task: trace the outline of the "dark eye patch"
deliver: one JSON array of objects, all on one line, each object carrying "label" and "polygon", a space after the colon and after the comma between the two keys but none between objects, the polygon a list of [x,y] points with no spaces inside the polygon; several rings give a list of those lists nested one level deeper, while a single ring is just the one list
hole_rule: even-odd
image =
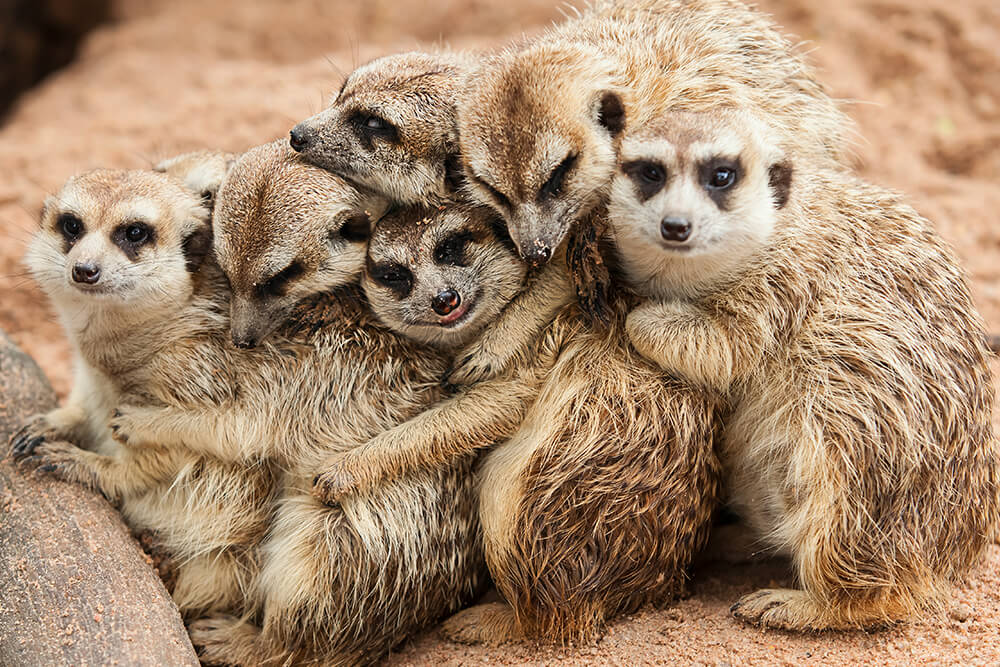
[{"label": "dark eye patch", "polygon": [[666,183],[667,173],[665,166],[658,162],[650,160],[637,160],[622,164],[622,170],[632,181],[639,196],[642,201],[647,200],[662,190]]},{"label": "dark eye patch", "polygon": [[512,206],[509,198],[489,183],[474,173],[470,173],[470,176],[478,183],[487,190],[500,205],[508,210],[512,210]]},{"label": "dark eye patch", "polygon": [[146,246],[155,244],[156,238],[156,230],[149,224],[140,220],[134,220],[118,226],[111,233],[111,239],[131,261],[135,261],[138,256],[140,249]]},{"label": "dark eye patch", "polygon": [[467,261],[465,255],[468,244],[474,240],[474,236],[472,232],[465,230],[450,235],[438,243],[434,250],[433,255],[435,263],[457,266],[467,266]]},{"label": "dark eye patch", "polygon": [[259,297],[277,297],[284,296],[287,292],[289,284],[294,280],[302,276],[305,272],[304,266],[299,261],[293,261],[291,264],[265,281],[255,286],[255,291]]},{"label": "dark eye patch", "polygon": [[57,232],[62,235],[64,242],[64,252],[67,252],[73,245],[85,232],[85,227],[83,222],[79,216],[71,213],[63,213],[58,216],[55,223],[55,227]]},{"label": "dark eye patch", "polygon": [[375,283],[387,288],[395,294],[398,299],[403,299],[411,293],[413,286],[413,275],[409,268],[401,264],[394,262],[374,263],[369,257],[367,269],[368,275]]},{"label": "dark eye patch", "polygon": [[398,130],[394,125],[377,114],[360,110],[350,116],[350,121],[360,140],[367,150],[372,150],[374,146],[374,140],[378,139],[395,144],[399,142],[399,135]]},{"label": "dark eye patch", "polygon": [[538,199],[539,202],[555,197],[560,193],[567,174],[571,171],[577,160],[577,155],[572,153],[564,158],[552,171],[548,179],[539,190]]},{"label": "dark eye patch", "polygon": [[707,160],[699,166],[699,180],[708,195],[720,210],[727,210],[731,193],[742,177],[742,167],[738,158],[717,157]]}]

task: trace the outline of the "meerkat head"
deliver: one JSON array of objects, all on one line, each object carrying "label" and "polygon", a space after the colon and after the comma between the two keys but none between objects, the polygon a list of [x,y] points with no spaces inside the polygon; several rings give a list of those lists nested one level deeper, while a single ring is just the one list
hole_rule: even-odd
[{"label": "meerkat head", "polygon": [[355,70],[347,79],[327,109],[297,125],[290,133],[290,144],[309,162],[382,194],[394,202],[409,204],[436,202],[454,190],[459,167],[455,113],[455,96],[470,56],[452,53],[433,54],[413,52],[380,58]]},{"label": "meerkat head", "polygon": [[443,209],[417,207],[393,211],[377,223],[370,242],[366,270],[362,283],[373,312],[386,326],[412,339],[449,349],[460,347],[477,335],[522,288],[528,267],[519,259],[502,222],[489,208],[468,206],[453,206]]},{"label": "meerkat head", "polygon": [[200,196],[210,211],[214,206],[215,199],[222,182],[239,155],[224,152],[203,150],[187,153],[160,161],[153,167],[154,171],[165,173],[181,181],[186,187]]},{"label": "meerkat head", "polygon": [[699,282],[712,281],[732,271],[768,241],[776,227],[779,209],[785,207],[790,195],[792,166],[775,141],[770,139],[765,127],[747,114],[722,110],[703,113],[674,113],[664,116],[661,122],[623,140],[619,163],[609,198],[609,218],[622,267],[635,286],[661,294],[697,288]]},{"label": "meerkat head", "polygon": [[211,248],[211,230],[208,212],[199,197],[168,176],[148,171],[94,170],[70,178],[57,194],[47,198],[42,211],[40,227],[29,245],[26,262],[35,279],[59,307],[85,311],[80,305],[93,304],[110,309],[122,307],[134,310],[173,306],[191,296],[193,285],[190,273],[198,268]]},{"label": "meerkat head", "polygon": [[301,299],[351,283],[363,270],[371,223],[386,207],[381,198],[358,189],[332,173],[306,163],[281,140],[249,150],[235,164],[220,189],[213,221],[216,257],[232,288],[231,330],[234,345],[253,348],[281,323],[290,308]]},{"label": "meerkat head", "polygon": [[626,123],[624,97],[612,63],[582,47],[539,45],[520,51],[509,51],[489,60],[471,74],[458,108],[459,136],[468,194],[474,199],[495,209],[506,221],[510,234],[523,257],[535,266],[547,262],[565,238],[570,227],[602,199],[614,171],[617,145]]}]

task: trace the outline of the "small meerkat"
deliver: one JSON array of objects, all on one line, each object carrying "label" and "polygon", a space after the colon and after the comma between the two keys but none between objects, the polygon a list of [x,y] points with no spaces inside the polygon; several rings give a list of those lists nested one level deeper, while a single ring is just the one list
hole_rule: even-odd
[{"label": "small meerkat", "polygon": [[[568,305],[545,327],[525,361],[496,378],[473,385],[359,447],[336,456],[317,482],[330,496],[347,499],[417,470],[433,470],[474,450],[503,442],[487,456],[480,474],[480,510],[489,567],[507,603],[473,607],[445,623],[446,635],[461,641],[499,641],[528,637],[559,641],[594,639],[610,616],[635,610],[646,602],[670,602],[682,589],[687,565],[704,541],[716,500],[719,471],[712,446],[714,400],[700,392],[670,381],[629,347],[623,328],[627,296],[621,293],[610,328],[594,331],[578,305]],[[485,208],[455,207],[437,211],[400,211],[379,222],[370,245],[364,288],[378,317],[392,329],[448,349],[450,335],[463,340],[481,329],[482,318],[510,300],[524,271],[509,240],[496,230],[498,219]],[[452,322],[447,319],[465,299],[449,294],[440,300],[444,314],[434,310],[441,285],[451,292],[477,295],[477,307]]]},{"label": "small meerkat", "polygon": [[75,356],[75,384],[67,404],[30,423],[13,440],[14,454],[68,480],[84,483],[118,502],[124,517],[134,531],[153,531],[170,556],[176,577],[171,593],[186,618],[210,612],[241,613],[257,561],[255,546],[268,530],[275,488],[274,471],[267,466],[247,467],[227,465],[192,454],[182,447],[167,448],[156,445],[140,450],[123,450],[112,439],[106,422],[113,407],[123,400],[141,405],[156,404],[160,392],[182,391],[193,369],[161,363],[165,351],[218,325],[225,302],[225,288],[218,271],[206,257],[211,236],[208,214],[198,196],[163,174],[141,171],[96,170],[73,177],[45,203],[40,227],[31,242],[26,260],[32,274],[51,299],[73,345]]},{"label": "small meerkat", "polygon": [[358,68],[349,75],[328,108],[295,126],[290,133],[290,145],[309,162],[382,194],[394,202],[410,205],[437,205],[447,201],[454,193],[461,173],[455,112],[456,97],[464,74],[476,60],[476,56],[466,52],[441,51],[436,53],[410,52],[382,57]]},{"label": "small meerkat", "polygon": [[763,15],[734,0],[623,0],[600,3],[535,38],[483,59],[470,73],[458,106],[459,142],[469,196],[503,215],[522,256],[536,265],[549,261],[577,220],[581,220],[604,200],[615,169],[618,146],[626,126],[632,131],[657,118],[663,108],[681,106],[692,110],[717,105],[720,98],[757,108],[819,161],[839,159],[845,120],[803,59]]},{"label": "small meerkat", "polygon": [[966,574],[993,537],[1000,514],[1000,456],[991,425],[994,393],[983,326],[953,253],[929,224],[894,194],[798,156],[767,123],[746,113],[721,110],[713,113],[665,115],[660,124],[625,138],[611,196],[611,224],[626,275],[649,300],[628,316],[627,331],[636,349],[671,374],[719,394],[729,407],[719,446],[731,503],[773,550],[791,555],[800,589],[765,589],[742,597],[732,608],[736,617],[769,627],[801,631],[865,627],[903,620],[940,601],[952,582]]},{"label": "small meerkat", "polygon": [[435,470],[418,471],[329,507],[313,492],[313,477],[327,458],[363,443],[441,400],[440,378],[448,360],[433,349],[402,338],[378,324],[365,305],[359,289],[370,222],[383,204],[330,173],[307,164],[282,141],[249,150],[235,163],[219,191],[214,219],[215,253],[231,287],[231,317],[223,334],[197,348],[177,349],[172,363],[181,368],[204,366],[213,373],[191,373],[185,399],[152,409],[125,405],[112,425],[131,448],[148,442],[169,447],[179,445],[226,462],[271,462],[285,471],[270,531],[259,548],[260,566],[243,615],[212,613],[188,625],[204,662],[247,665],[272,662],[346,664],[376,661],[406,636],[460,607],[476,593],[485,577],[477,521],[472,456],[457,457]]}]

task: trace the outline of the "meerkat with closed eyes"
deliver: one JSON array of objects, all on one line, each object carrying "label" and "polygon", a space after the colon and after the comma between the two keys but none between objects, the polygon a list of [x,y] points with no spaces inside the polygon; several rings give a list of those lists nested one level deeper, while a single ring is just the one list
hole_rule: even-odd
[{"label": "meerkat with closed eyes", "polygon": [[169,556],[174,580],[170,593],[187,619],[209,612],[241,613],[256,565],[255,543],[262,539],[269,526],[276,481],[272,468],[228,465],[190,453],[186,448],[154,445],[138,450],[119,448],[106,424],[113,408],[122,400],[142,405],[157,404],[160,391],[182,391],[195,369],[160,363],[164,353],[219,326],[225,304],[225,285],[218,270],[206,257],[210,250],[210,223],[201,199],[169,176],[145,171],[96,170],[72,177],[45,205],[39,230],[32,240],[26,260],[35,278],[51,299],[75,348],[75,384],[66,405],[28,424],[12,441],[15,456],[68,480],[82,483],[115,500],[133,531],[151,531]]},{"label": "meerkat with closed eyes", "polygon": [[[543,329],[526,361],[494,379],[477,383],[337,458],[316,480],[327,495],[344,500],[416,470],[437,468],[476,449],[492,447],[479,476],[481,491],[480,510],[489,567],[507,603],[473,607],[445,623],[446,635],[461,641],[499,641],[528,637],[560,641],[593,639],[609,618],[650,602],[667,603],[682,590],[687,566],[705,538],[716,499],[718,472],[712,446],[714,402],[699,392],[670,381],[630,349],[623,328],[628,296],[622,292],[609,328],[594,332],[577,304],[570,304]],[[363,285],[376,316],[392,329],[447,349],[478,331],[516,291],[525,271],[497,216],[483,207],[458,206],[444,209],[398,211],[379,222],[373,236]],[[457,309],[475,294],[475,306],[464,312]]]},{"label": "meerkat with closed eyes", "polygon": [[799,631],[867,627],[906,619],[935,604],[976,563],[993,536],[1000,516],[1000,455],[991,426],[993,391],[983,324],[952,252],[927,222],[895,195],[840,171],[800,159],[767,124],[748,114],[722,110],[710,114],[666,114],[659,125],[625,138],[610,200],[610,221],[625,274],[648,300],[629,315],[626,328],[635,348],[667,372],[720,395],[729,407],[719,443],[731,503],[771,548],[791,556],[801,589],[764,590],[744,596],[732,607],[736,617],[765,626]]}]

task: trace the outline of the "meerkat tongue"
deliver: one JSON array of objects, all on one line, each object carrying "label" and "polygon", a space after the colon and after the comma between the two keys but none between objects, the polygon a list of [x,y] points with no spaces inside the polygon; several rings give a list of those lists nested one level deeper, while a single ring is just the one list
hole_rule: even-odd
[{"label": "meerkat tongue", "polygon": [[460,318],[467,312],[468,308],[467,304],[463,304],[447,315],[439,318],[439,324],[446,325],[456,321]]}]

